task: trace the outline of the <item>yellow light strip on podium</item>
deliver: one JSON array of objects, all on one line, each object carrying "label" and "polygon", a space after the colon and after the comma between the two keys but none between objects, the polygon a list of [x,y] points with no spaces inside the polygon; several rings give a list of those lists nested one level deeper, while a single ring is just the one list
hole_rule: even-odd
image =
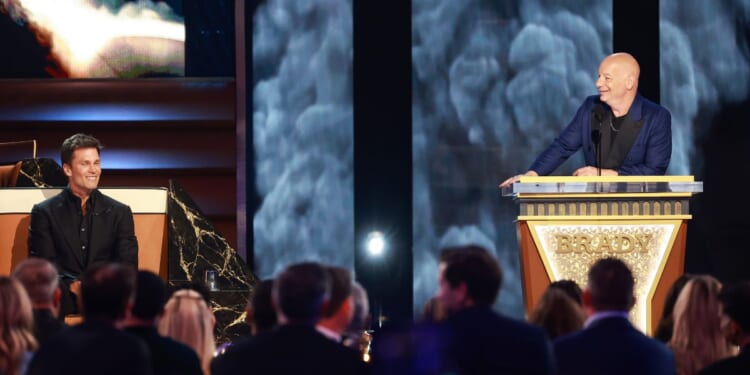
[{"label": "yellow light strip on podium", "polygon": [[574,223],[566,222],[531,221],[527,222],[548,276],[550,280],[571,279],[577,282],[582,288],[586,285],[588,269],[598,259],[611,256],[621,259],[629,266],[634,275],[636,304],[630,312],[631,320],[635,326],[646,333],[651,331],[650,320],[651,308],[650,304],[667,260],[671,252],[681,220],[663,220],[625,224],[619,221],[610,221],[592,220]]}]

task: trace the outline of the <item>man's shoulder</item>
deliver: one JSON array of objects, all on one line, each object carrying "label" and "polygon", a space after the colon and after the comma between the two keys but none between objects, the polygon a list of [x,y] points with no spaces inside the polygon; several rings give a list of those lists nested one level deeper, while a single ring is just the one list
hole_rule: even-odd
[{"label": "man's shoulder", "polygon": [[38,203],[34,204],[34,208],[38,209],[47,210],[53,207],[56,207],[66,199],[66,194],[64,190],[56,194],[46,198]]}]

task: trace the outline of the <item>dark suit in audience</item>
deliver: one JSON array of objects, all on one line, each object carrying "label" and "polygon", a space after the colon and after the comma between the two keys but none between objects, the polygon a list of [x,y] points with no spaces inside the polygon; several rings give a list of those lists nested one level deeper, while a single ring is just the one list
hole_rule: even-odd
[{"label": "dark suit in audience", "polygon": [[721,360],[709,365],[698,374],[701,375],[750,374],[750,282],[746,281],[734,284],[728,284],[724,286],[719,294],[719,298],[722,309],[722,328],[727,339],[733,344],[741,347],[739,355]]},{"label": "dark suit in audience", "polygon": [[246,373],[261,374],[367,374],[369,369],[355,351],[325,337],[316,330],[315,325],[320,317],[330,289],[331,280],[324,267],[317,263],[307,262],[289,266],[277,276],[273,284],[273,299],[278,309],[280,326],[275,330],[262,335],[246,339],[230,346],[226,352],[213,360],[211,368],[212,375],[222,375]]},{"label": "dark suit in audience", "polygon": [[125,331],[142,339],[149,349],[151,356],[153,371],[155,375],[202,375],[201,363],[195,351],[190,347],[173,339],[159,335],[156,326],[156,322],[159,316],[163,311],[166,300],[166,286],[163,280],[153,272],[142,270],[137,274],[137,288],[135,301],[131,314],[124,322]]},{"label": "dark suit in audience", "polygon": [[[542,329],[522,321],[506,317],[493,311],[491,307],[498,295],[502,280],[502,272],[496,259],[485,249],[475,246],[448,248],[441,252],[438,296],[447,316],[439,330],[440,342],[438,349],[442,357],[441,373],[476,374],[553,374],[555,367],[551,344]],[[417,345],[429,344],[418,341]]]},{"label": "dark suit in audience", "polygon": [[584,295],[584,307],[589,317],[583,330],[558,338],[553,342],[560,375],[575,374],[624,374],[644,374],[667,375],[676,373],[674,360],[671,351],[662,343],[648,337],[631,325],[628,319],[628,312],[634,304],[633,286],[634,280],[631,271],[621,260],[614,258],[605,258],[597,261],[589,270],[588,281]]},{"label": "dark suit in audience", "polygon": [[27,258],[14,267],[13,277],[20,281],[29,296],[33,307],[34,325],[34,335],[39,344],[46,342],[50,337],[66,327],[65,323],[58,317],[61,304],[61,290],[59,286],[59,276],[56,268],[50,261],[40,258]]},{"label": "dark suit in audience", "polygon": [[90,268],[84,273],[81,283],[82,304],[84,321],[60,332],[40,347],[33,357],[28,369],[27,375],[78,375],[95,374],[115,375],[152,374],[148,349],[138,338],[115,328],[115,322],[125,316],[135,288],[135,272],[131,267],[120,264],[100,264]]}]

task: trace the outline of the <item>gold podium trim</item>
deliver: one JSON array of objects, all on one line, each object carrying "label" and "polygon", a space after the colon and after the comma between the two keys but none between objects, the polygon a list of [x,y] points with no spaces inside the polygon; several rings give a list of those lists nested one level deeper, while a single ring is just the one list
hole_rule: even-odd
[{"label": "gold podium trim", "polygon": [[610,182],[614,183],[623,182],[643,182],[648,183],[671,182],[694,182],[694,176],[690,175],[671,175],[669,176],[588,176],[584,177],[576,176],[522,176],[519,181],[521,183],[548,183],[552,182],[559,183],[573,182],[578,183],[583,181],[588,182]]},{"label": "gold podium trim", "polygon": [[566,193],[548,194],[526,193],[518,193],[516,198],[523,199],[551,199],[574,198],[590,198],[594,199],[619,198],[688,198],[693,195],[690,193],[670,193],[663,192],[665,193]]},{"label": "gold podium trim", "polygon": [[[636,301],[640,303],[639,310],[631,309],[631,320],[634,314],[641,314],[640,319],[633,319],[638,322],[643,322],[642,330],[649,335],[653,328],[651,323],[652,307],[652,301],[666,264],[672,252],[673,247],[682,222],[681,220],[646,220],[627,224],[620,220],[593,220],[589,219],[572,222],[528,220],[526,221],[536,248],[540,250],[538,253],[541,259],[548,278],[553,281],[559,279],[555,274],[543,242],[539,237],[537,227],[576,226],[591,226],[595,227],[618,226],[634,226],[665,225],[671,227],[671,233],[666,241],[664,250],[652,274],[647,274],[642,278],[638,278],[638,270],[633,265],[629,265],[638,281],[646,281],[651,280],[650,284],[646,286],[648,294],[643,299],[636,294]],[[602,252],[600,256],[592,258],[597,259],[611,256],[623,259],[615,252]]]},{"label": "gold podium trim", "polygon": [[[594,216],[598,219],[605,220],[618,220],[622,221],[635,220],[671,220],[676,219],[685,220],[692,219],[692,215],[679,215],[659,216],[655,215],[639,216],[618,216],[608,215],[606,216]],[[592,216],[518,216],[517,221],[557,221],[566,220],[570,221],[575,220],[588,221],[592,220]]]}]

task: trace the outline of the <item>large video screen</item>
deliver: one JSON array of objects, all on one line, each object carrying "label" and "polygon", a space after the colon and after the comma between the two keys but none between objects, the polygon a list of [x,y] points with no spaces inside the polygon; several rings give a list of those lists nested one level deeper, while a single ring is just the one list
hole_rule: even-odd
[{"label": "large video screen", "polygon": [[185,24],[182,12],[182,0],[163,1],[143,0],[132,1],[120,0],[0,0],[0,45],[4,55],[0,62],[0,78],[105,78],[176,77],[185,76]]}]

